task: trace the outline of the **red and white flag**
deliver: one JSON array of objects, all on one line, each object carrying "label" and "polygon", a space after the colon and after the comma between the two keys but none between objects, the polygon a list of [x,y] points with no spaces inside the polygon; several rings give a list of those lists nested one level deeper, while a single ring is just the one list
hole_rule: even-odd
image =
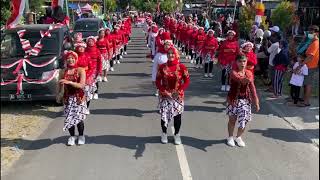
[{"label": "red and white flag", "polygon": [[61,6],[63,9],[64,1],[65,0],[52,0],[51,5],[53,8],[57,6]]},{"label": "red and white flag", "polygon": [[23,30],[21,30],[17,31],[19,38],[22,38],[24,35],[26,31],[25,29]]},{"label": "red and white flag", "polygon": [[12,28],[16,26],[19,22],[19,21],[23,14],[25,6],[26,0],[11,0],[11,15],[9,19],[7,20],[6,24],[6,28]]}]

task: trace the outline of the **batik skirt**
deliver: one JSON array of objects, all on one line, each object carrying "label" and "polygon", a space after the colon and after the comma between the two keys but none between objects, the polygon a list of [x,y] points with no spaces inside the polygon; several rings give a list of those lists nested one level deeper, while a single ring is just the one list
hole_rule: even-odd
[{"label": "batik skirt", "polygon": [[66,117],[64,124],[63,131],[65,131],[81,122],[82,121],[86,119],[86,113],[87,109],[86,102],[84,101],[79,104],[78,105],[77,99],[75,96],[71,96],[68,100],[64,107],[64,113]]},{"label": "batik skirt", "polygon": [[102,54],[102,70],[107,70],[108,71],[110,67],[109,59],[108,58],[108,54],[106,53],[104,54]]},{"label": "batik skirt", "polygon": [[246,125],[250,120],[251,122],[251,103],[246,99],[238,99],[235,104],[236,105],[228,105],[226,110],[226,114],[230,116],[236,116],[237,118],[238,127],[244,129]]},{"label": "batik skirt", "polygon": [[176,99],[172,99],[164,98],[160,97],[159,100],[159,105],[161,120],[165,122],[165,123],[166,128],[168,125],[174,117],[178,115],[183,113],[184,109],[184,104],[183,100]]}]

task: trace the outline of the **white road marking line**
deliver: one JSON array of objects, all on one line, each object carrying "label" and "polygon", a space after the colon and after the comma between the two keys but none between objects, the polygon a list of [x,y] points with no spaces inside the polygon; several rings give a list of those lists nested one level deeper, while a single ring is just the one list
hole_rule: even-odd
[{"label": "white road marking line", "polygon": [[[192,176],[191,173],[186,156],[183,145],[183,140],[181,145],[175,145],[178,157],[179,162],[182,175],[183,179],[184,180],[192,180]],[[174,127],[171,127],[172,131],[173,133],[174,131]]]}]

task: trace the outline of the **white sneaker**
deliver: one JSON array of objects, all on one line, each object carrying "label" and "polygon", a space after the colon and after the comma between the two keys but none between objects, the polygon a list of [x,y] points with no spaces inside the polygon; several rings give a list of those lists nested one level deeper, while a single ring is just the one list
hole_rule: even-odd
[{"label": "white sneaker", "polygon": [[113,66],[112,68],[111,66],[110,71],[112,71],[113,73],[114,69]]},{"label": "white sneaker", "polygon": [[85,143],[85,136],[79,136],[78,141],[78,145],[84,145]]},{"label": "white sneaker", "polygon": [[164,144],[168,143],[167,133],[166,135],[166,133],[162,133],[161,138],[161,142]]},{"label": "white sneaker", "polygon": [[85,113],[87,115],[91,114],[90,113],[90,110],[88,108]]},{"label": "white sneaker", "polygon": [[[120,62],[121,61],[117,60],[117,64],[120,64]],[[122,59],[121,56],[120,58]]]},{"label": "white sneaker", "polygon": [[209,77],[213,77],[213,74],[211,73],[209,73]]},{"label": "white sneaker", "polygon": [[70,146],[71,146],[75,145],[76,137],[74,136],[70,136],[72,137],[69,137],[67,145]]},{"label": "white sneaker", "polygon": [[207,73],[203,75],[205,76],[203,77],[206,77],[207,79],[208,75]]},{"label": "white sneaker", "polygon": [[104,82],[108,82],[108,81],[107,77],[104,77],[103,80]]},{"label": "white sneaker", "polygon": [[124,55],[127,55],[127,52],[124,52]]},{"label": "white sneaker", "polygon": [[226,91],[226,86],[224,85],[221,86],[221,91]]},{"label": "white sneaker", "polygon": [[234,139],[231,135],[231,137],[228,137],[227,140],[227,144],[232,147],[236,146],[235,145]]},{"label": "white sneaker", "polygon": [[180,135],[178,134],[176,135],[174,135],[174,142],[176,145],[180,145],[182,143],[181,140]]},{"label": "white sneaker", "polygon": [[154,60],[152,60],[152,63],[154,63]]},{"label": "white sneaker", "polygon": [[93,99],[97,100],[98,98],[98,94],[96,92],[93,97]]},{"label": "white sneaker", "polygon": [[[123,59],[123,57],[124,56],[120,55],[120,59]],[[119,62],[118,64],[120,64]]]},{"label": "white sneaker", "polygon": [[102,80],[101,76],[98,76],[97,79],[98,82],[102,82]]},{"label": "white sneaker", "polygon": [[226,91],[230,91],[230,85],[227,85],[226,87]]},{"label": "white sneaker", "polygon": [[245,143],[242,139],[241,137],[237,137],[239,138],[235,138],[235,142],[239,145],[237,146],[244,147],[245,147]]}]

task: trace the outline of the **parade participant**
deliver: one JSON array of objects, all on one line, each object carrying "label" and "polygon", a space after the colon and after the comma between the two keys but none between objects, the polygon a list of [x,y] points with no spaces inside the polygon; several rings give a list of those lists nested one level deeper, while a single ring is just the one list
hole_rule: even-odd
[{"label": "parade participant", "polygon": [[183,26],[180,33],[181,33],[180,36],[182,46],[181,51],[182,51],[182,55],[186,55],[186,48],[187,50],[186,44],[187,34],[188,26],[187,28],[187,23],[183,22]]},{"label": "parade participant", "polygon": [[83,37],[81,32],[78,32],[74,34],[74,43],[79,43],[83,42]]},{"label": "parade participant", "polygon": [[214,31],[210,29],[207,33],[207,37],[204,43],[203,50],[202,50],[205,63],[204,72],[205,72],[204,77],[208,77],[208,73],[209,73],[209,77],[213,77],[212,70],[213,72],[213,61],[215,57],[216,50],[217,50],[219,46],[218,47],[218,42],[216,38],[214,36]]},{"label": "parade participant", "polygon": [[55,6],[53,10],[53,14],[52,16],[54,20],[54,23],[58,24],[58,23],[69,26],[70,20],[70,18],[64,14],[61,6],[56,6],[56,8]]},{"label": "parade participant", "polygon": [[195,42],[196,46],[195,44],[196,57],[197,55],[196,60],[196,68],[200,68],[202,64],[202,52],[205,40],[206,40],[206,35],[204,31],[204,28],[202,27],[200,27],[198,31],[198,33],[195,39]]},{"label": "parade participant", "polygon": [[191,63],[195,63],[195,44],[198,32],[198,28],[199,27],[195,26],[193,27],[193,31],[189,40],[189,44],[190,48],[189,54],[191,61]]},{"label": "parade participant", "polygon": [[107,28],[106,27],[105,34],[105,38],[108,42],[109,56],[108,58],[110,66],[110,71],[114,71],[114,67],[115,55],[115,48],[116,50],[115,40],[113,36],[111,34],[111,29]]},{"label": "parade participant", "polygon": [[178,26],[177,21],[176,19],[172,19],[172,22],[170,24],[170,29],[169,27],[171,35],[171,39],[173,40],[173,44],[176,44],[176,38],[177,40],[176,35]]},{"label": "parade participant", "polygon": [[[158,67],[162,64],[166,63],[167,61],[167,52],[170,47],[170,46],[174,45],[172,44],[172,40],[170,38],[170,33],[168,32],[163,32],[162,35],[162,41],[159,46],[157,54],[155,56],[153,64],[152,73],[152,81],[154,86],[155,86],[157,71],[158,73]],[[155,96],[158,96],[158,90],[156,90]]]},{"label": "parade participant", "polygon": [[[191,54],[192,53],[191,48],[191,43],[192,45],[191,41],[193,41],[192,37],[193,31],[194,33],[193,26],[190,22],[188,25],[188,27],[186,33],[185,41],[186,47],[186,58],[187,60],[191,60]],[[191,51],[191,53],[189,52]]]},{"label": "parade participant", "polygon": [[[85,51],[89,57],[93,67],[92,74],[94,76],[94,80],[96,80],[98,76],[102,74],[102,60],[101,56],[100,51],[96,46],[96,41],[95,37],[91,36],[89,36],[86,41],[87,43],[87,47]],[[96,85],[97,88],[94,94],[93,99],[98,99],[98,92],[99,84],[97,80]]]},{"label": "parade participant", "polygon": [[189,74],[187,68],[183,64],[179,63],[179,58],[178,51],[172,46],[168,51],[168,59],[167,63],[160,65],[156,78],[156,85],[159,90],[159,101],[160,99],[159,105],[160,109],[162,133],[161,138],[162,143],[168,143],[167,135],[167,131],[168,125],[170,121],[174,120],[174,130],[175,128],[174,137],[174,143],[177,145],[181,144],[181,139],[179,133],[181,125],[181,118],[184,108],[184,92],[188,86],[190,81]]},{"label": "parade participant", "polygon": [[122,20],[119,20],[117,23],[117,24],[119,28],[118,33],[121,38],[120,51],[119,62],[117,59],[117,64],[120,64],[120,59],[123,59],[124,50],[125,34],[123,27],[122,29],[123,24]]},{"label": "parade participant", "polygon": [[159,52],[159,49],[162,44],[163,46],[163,36],[162,35],[165,30],[164,28],[160,28],[156,37],[156,42],[155,40],[156,44],[155,42],[156,46],[156,53]]},{"label": "parade participant", "polygon": [[120,31],[119,32],[120,28],[117,24],[114,29],[114,33],[113,31],[112,36],[114,37],[116,50],[115,49],[116,57],[116,61],[114,61],[118,64],[120,64],[121,47],[122,45],[123,37]]},{"label": "parade participant", "polygon": [[[246,126],[249,121],[251,121],[251,107],[252,103],[255,105],[257,113],[260,109],[259,100],[257,95],[253,77],[251,71],[247,70],[246,67],[247,59],[245,55],[237,55],[236,58],[237,67],[236,70],[232,70],[230,74],[230,84],[231,88],[227,96],[227,114],[229,117],[228,128],[228,132],[229,136],[227,139],[227,144],[230,146],[235,146],[235,142],[241,147],[245,147],[245,144],[241,137],[244,132]],[[234,128],[237,121],[238,129],[235,139],[233,135],[234,131]]]},{"label": "parade participant", "polygon": [[123,55],[127,55],[127,47],[129,40],[129,32],[126,26],[124,25],[126,24],[122,24],[121,29],[123,33]]},{"label": "parade participant", "polygon": [[103,78],[99,77],[98,81],[102,81],[106,82],[108,81],[107,76],[107,71],[108,71],[110,66],[109,62],[109,58],[111,55],[109,49],[109,42],[105,37],[105,31],[103,28],[98,31],[98,38],[96,43],[97,47],[100,51],[102,58],[102,64]]},{"label": "parade participant", "polygon": [[181,50],[182,48],[181,35],[183,28],[183,21],[180,20],[178,23],[177,32],[176,31],[177,44],[178,50]]},{"label": "parade participant", "polygon": [[[254,71],[255,73],[254,69],[257,64],[257,59],[256,55],[253,51],[253,45],[254,47],[253,43],[249,42],[245,42],[245,43],[241,45],[241,52],[245,55],[247,59],[247,63],[246,68],[247,70],[251,71],[251,72],[254,78]],[[235,61],[232,66],[233,66],[233,69],[237,68],[237,64]]]},{"label": "parade participant", "polygon": [[67,144],[70,146],[75,145],[76,138],[75,135],[75,126],[77,126],[79,134],[78,144],[80,145],[85,144],[85,138],[83,134],[84,130],[84,122],[83,122],[86,118],[86,110],[87,112],[85,97],[83,89],[85,85],[86,78],[85,69],[78,67],[77,63],[78,59],[78,55],[73,51],[69,51],[65,53],[65,57],[67,68],[62,72],[63,76],[61,80],[59,80],[59,93],[64,89],[63,96],[64,108],[64,112],[66,116],[63,129],[64,131],[68,130],[70,134]]},{"label": "parade participant", "polygon": [[227,39],[220,44],[219,51],[218,60],[221,66],[222,70],[221,82],[222,84],[221,91],[229,91],[230,87],[228,84],[228,80],[230,69],[231,71],[231,66],[232,64],[235,60],[236,55],[239,53],[239,46],[237,41],[238,40],[233,37],[236,35],[234,31],[230,30],[227,33]]},{"label": "parade participant", "polygon": [[156,53],[156,38],[158,34],[158,29],[157,25],[153,25],[151,28],[151,33],[149,35],[150,39],[149,39],[151,51],[151,59],[153,60],[154,57]]},{"label": "parade participant", "polygon": [[92,74],[94,69],[93,63],[94,62],[90,61],[90,58],[85,51],[86,46],[87,47],[86,43],[82,42],[78,43],[76,43],[75,46],[76,53],[78,54],[78,66],[84,68],[86,73],[86,81],[84,89],[86,98],[87,106],[87,110],[86,114],[90,114],[89,108],[90,102],[91,99],[92,101],[95,92],[97,88],[95,82],[94,75]]}]

